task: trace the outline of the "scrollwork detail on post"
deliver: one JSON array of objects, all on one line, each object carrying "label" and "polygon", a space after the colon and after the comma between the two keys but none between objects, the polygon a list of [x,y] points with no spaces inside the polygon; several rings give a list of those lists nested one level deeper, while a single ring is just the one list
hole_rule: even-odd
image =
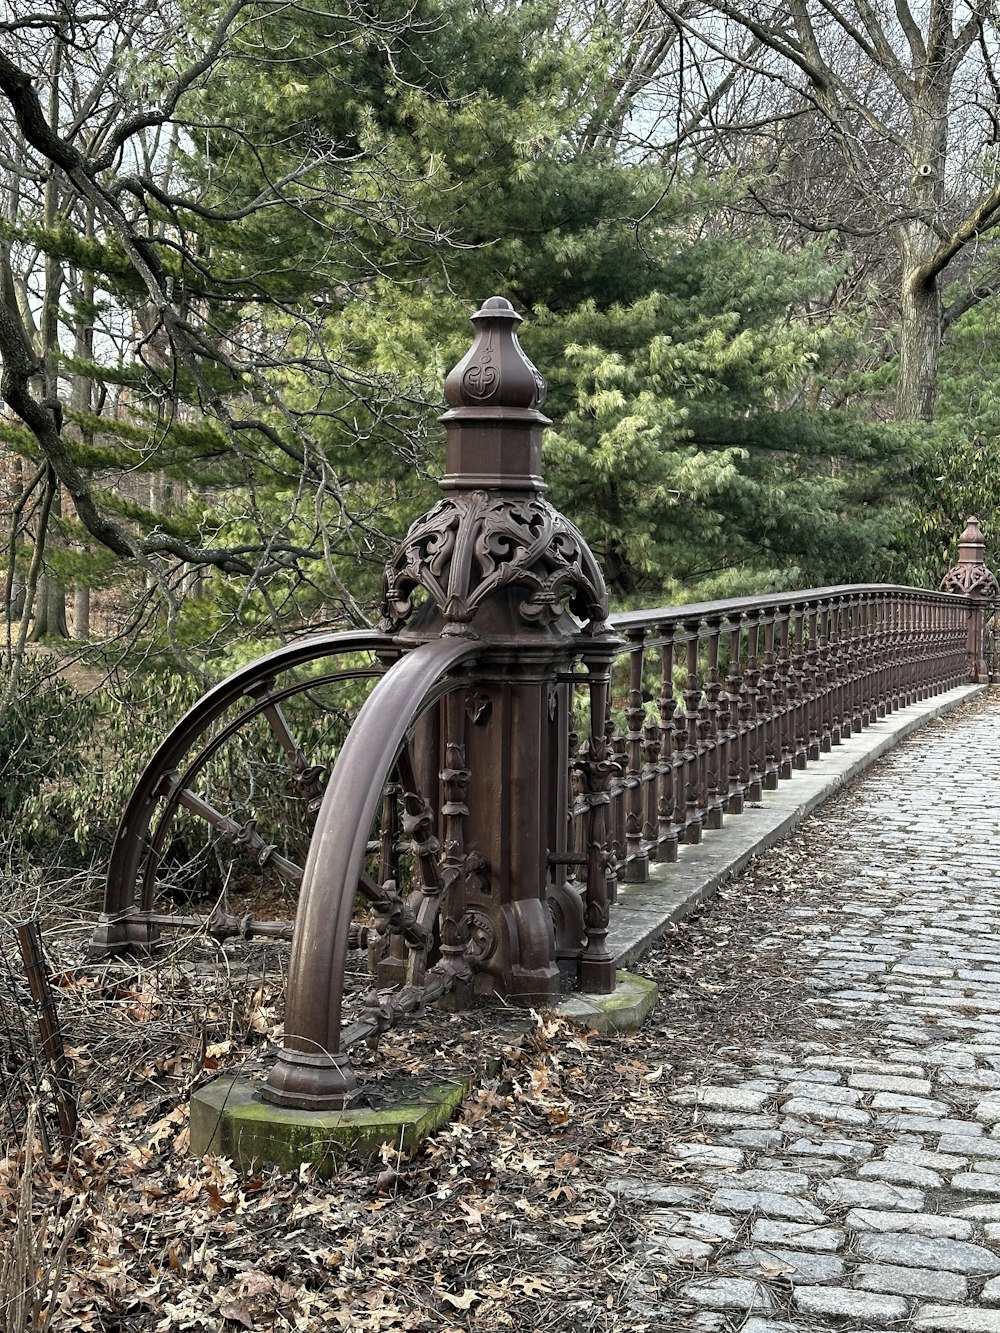
[{"label": "scrollwork detail on post", "polygon": [[1000,597],[1000,586],[996,576],[985,563],[985,542],[978,518],[973,516],[969,520],[959,540],[959,560],[944,577],[940,585],[942,591],[962,595],[986,598]]},{"label": "scrollwork detail on post", "polygon": [[960,565],[951,570],[942,583],[942,591],[985,598],[1000,597],[1000,586],[995,575],[985,566]]},{"label": "scrollwork detail on post", "polygon": [[464,928],[467,936],[464,953],[466,961],[475,968],[484,964],[495,954],[499,941],[495,927],[490,917],[484,912],[474,909],[466,910],[464,918]]},{"label": "scrollwork detail on post", "polygon": [[499,496],[476,490],[447,495],[413,525],[384,571],[383,626],[387,632],[397,632],[414,612],[413,593],[423,588],[454,631],[468,627],[480,605],[503,588],[516,586],[528,592],[517,608],[524,623],[545,628],[569,611],[593,632],[604,628],[608,612],[607,594],[601,570],[577,528],[541,496]]}]

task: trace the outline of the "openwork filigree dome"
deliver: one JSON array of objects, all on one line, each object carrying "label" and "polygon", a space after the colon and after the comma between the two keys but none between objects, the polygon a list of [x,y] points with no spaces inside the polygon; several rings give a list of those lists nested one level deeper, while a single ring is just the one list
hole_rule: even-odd
[{"label": "openwork filigree dome", "polygon": [[995,575],[985,564],[985,542],[977,517],[970,517],[967,525],[960,538],[958,563],[949,570],[940,584],[942,591],[963,595],[990,598],[1000,597],[1000,585]]}]

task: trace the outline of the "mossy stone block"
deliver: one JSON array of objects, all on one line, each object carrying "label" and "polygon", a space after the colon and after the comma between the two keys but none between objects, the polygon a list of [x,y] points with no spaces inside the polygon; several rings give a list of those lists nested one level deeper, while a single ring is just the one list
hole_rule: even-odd
[{"label": "mossy stone block", "polygon": [[414,1079],[402,1079],[378,1086],[380,1105],[352,1107],[341,1111],[305,1111],[269,1104],[260,1097],[260,1084],[235,1076],[222,1076],[194,1091],[190,1103],[190,1142],[193,1155],[211,1154],[229,1157],[247,1172],[268,1163],[284,1171],[296,1171],[304,1162],[316,1168],[321,1177],[329,1178],[344,1159],[365,1159],[377,1156],[384,1143],[407,1150],[449,1121],[460,1108],[466,1089],[463,1083],[432,1084]]},{"label": "mossy stone block", "polygon": [[578,992],[569,996],[560,1003],[556,1011],[576,1024],[594,1029],[602,1033],[638,1031],[653,1008],[658,996],[658,986],[653,982],[620,969],[616,974],[616,983],[614,991],[606,995]]}]

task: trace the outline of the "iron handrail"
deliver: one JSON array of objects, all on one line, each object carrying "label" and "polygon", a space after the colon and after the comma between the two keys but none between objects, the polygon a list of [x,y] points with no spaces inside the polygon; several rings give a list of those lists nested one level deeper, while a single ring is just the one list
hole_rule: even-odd
[{"label": "iron handrail", "polygon": [[[977,608],[968,596],[897,585],[859,583],[621,613],[611,617],[611,626],[623,640],[612,677],[607,746],[613,774],[610,784],[608,896],[614,900],[617,881],[644,882],[653,861],[676,861],[680,844],[700,842],[703,835],[814,760],[890,712],[975,677]],[[576,800],[566,842],[553,852],[557,880],[573,879],[586,842],[586,802]]]}]

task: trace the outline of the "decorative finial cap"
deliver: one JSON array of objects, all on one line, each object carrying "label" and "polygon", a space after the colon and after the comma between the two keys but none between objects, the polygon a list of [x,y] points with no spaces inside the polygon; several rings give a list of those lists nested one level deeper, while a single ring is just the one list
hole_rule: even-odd
[{"label": "decorative finial cap", "polygon": [[573,636],[583,627],[588,636],[607,634],[608,596],[601,570],[581,533],[545,499],[541,468],[541,440],[548,419],[537,409],[545,394],[545,384],[518,344],[515,330],[522,319],[504,297],[491,297],[472,318],[477,330],[472,348],[445,380],[446,469],[440,481],[443,496],[436,506],[413,524],[386,567],[383,605],[385,629],[400,633],[413,613],[418,590],[426,594],[435,611],[404,632],[424,638],[442,635],[491,639],[508,647],[526,635],[531,639]]},{"label": "decorative finial cap", "polygon": [[516,331],[522,319],[506,298],[495,296],[486,300],[480,310],[470,318],[478,330],[471,349],[448,375],[444,384],[444,397],[452,410],[476,408],[536,411],[545,400],[546,389],[543,380],[520,346]]},{"label": "decorative finial cap", "polygon": [[1000,586],[996,577],[985,564],[985,540],[977,517],[971,516],[959,540],[959,551],[958,562],[945,576],[941,584],[942,591],[984,598],[996,598],[1000,593]]},{"label": "decorative finial cap", "polygon": [[971,515],[959,540],[959,562],[964,563],[984,563],[985,555],[985,542],[978,518]]}]

